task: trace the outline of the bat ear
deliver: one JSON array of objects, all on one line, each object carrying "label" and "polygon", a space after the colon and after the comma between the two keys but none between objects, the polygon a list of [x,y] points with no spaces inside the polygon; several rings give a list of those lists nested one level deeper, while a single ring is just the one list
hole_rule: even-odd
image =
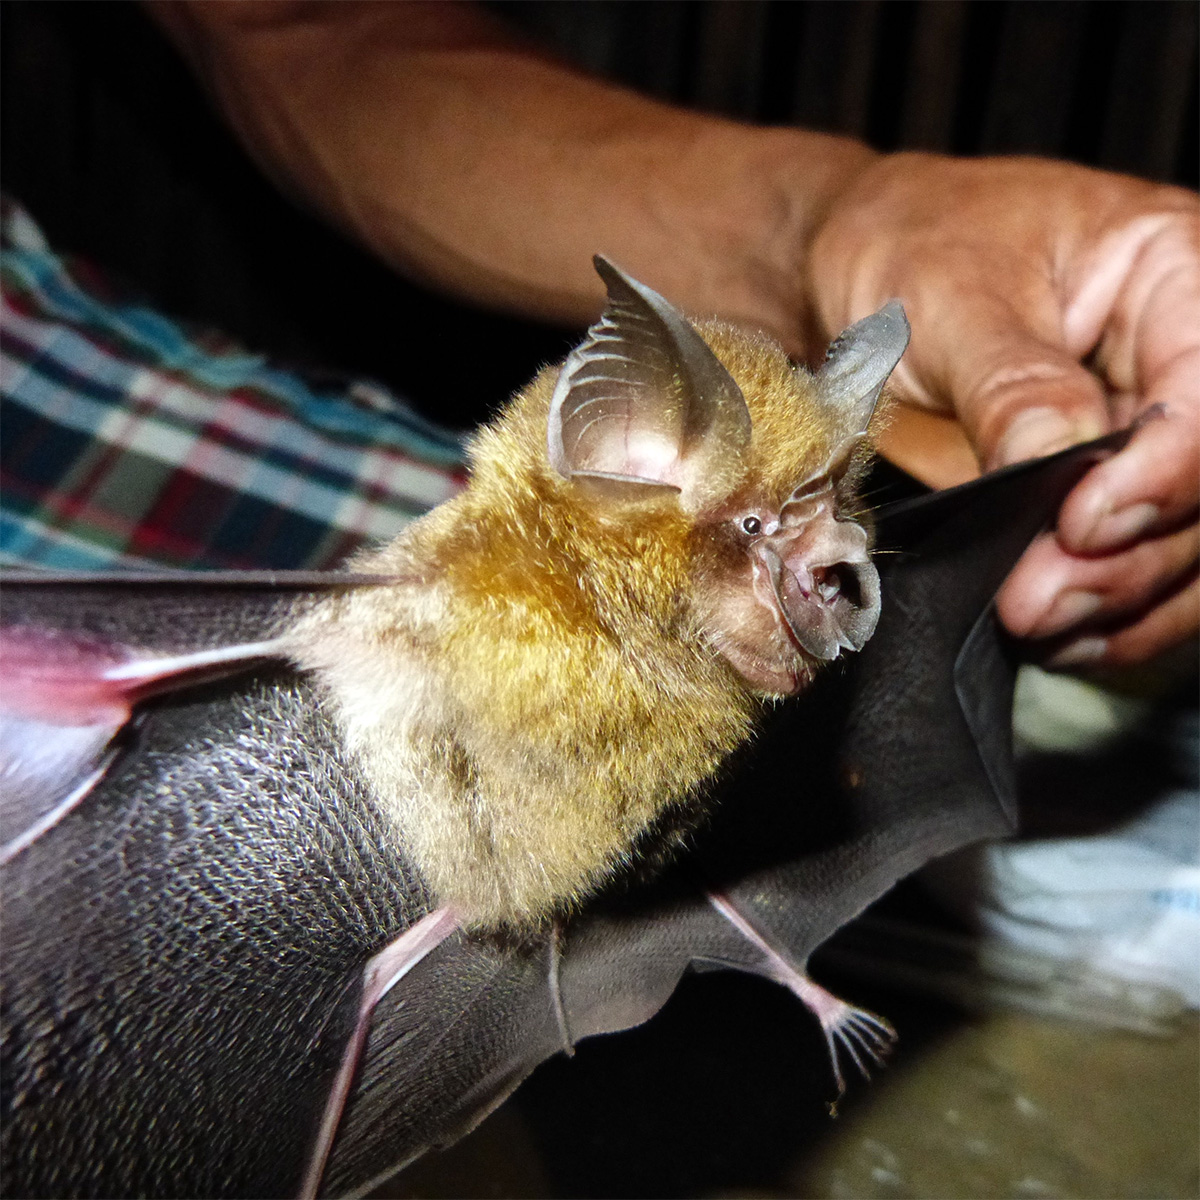
[{"label": "bat ear", "polygon": [[879,399],[885,382],[899,361],[909,343],[910,327],[900,301],[891,300],[875,313],[849,326],[830,345],[824,363],[815,378],[819,398],[829,413],[839,433],[838,444],[842,447],[864,435]]},{"label": "bat ear", "polygon": [[593,262],[608,288],[608,303],[601,318],[564,363],[551,402],[548,429],[548,451],[551,464],[563,477],[590,481],[618,494],[649,486],[681,492],[688,503],[704,485],[738,463],[752,433],[750,415],[738,385],[691,324],[664,298],[597,255]]}]

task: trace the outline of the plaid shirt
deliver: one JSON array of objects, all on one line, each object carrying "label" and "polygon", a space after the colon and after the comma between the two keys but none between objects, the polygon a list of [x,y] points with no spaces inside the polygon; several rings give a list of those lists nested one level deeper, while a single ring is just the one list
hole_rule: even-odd
[{"label": "plaid shirt", "polygon": [[380,385],[366,381],[322,388],[210,334],[201,334],[114,295],[96,272],[52,253],[33,221],[17,205],[5,204],[0,222],[0,565],[34,565],[57,569],[164,566],[207,568],[319,568],[335,565],[360,543],[388,538],[419,514],[458,491],[464,480],[462,445],[457,435],[428,423]]}]

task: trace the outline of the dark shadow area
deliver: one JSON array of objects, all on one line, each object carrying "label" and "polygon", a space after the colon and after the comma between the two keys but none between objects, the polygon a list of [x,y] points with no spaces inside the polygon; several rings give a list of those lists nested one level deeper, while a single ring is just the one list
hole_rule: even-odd
[{"label": "dark shadow area", "polygon": [[[687,977],[663,1011],[646,1025],[616,1037],[582,1042],[572,1060],[561,1056],[543,1064],[512,1101],[529,1125],[554,1195],[569,1197],[663,1197],[767,1193],[784,1188],[786,1167],[813,1149],[838,1126],[828,1107],[836,1094],[824,1041],[814,1019],[787,991],[767,981],[724,972]],[[888,1016],[901,1036],[894,1063],[898,1070],[966,1018],[950,1006],[904,996],[826,975],[821,980],[842,995]],[[849,1114],[866,1095],[870,1085],[854,1075],[837,1112]]]},{"label": "dark shadow area", "polygon": [[[476,423],[570,344],[573,332],[486,312],[405,280],[274,189],[235,141],[171,47],[135,4],[6,0],[0,7],[0,127],[3,187],[28,208],[59,249],[82,255],[130,282],[163,312],[227,331],[251,349],[308,367],[377,377],[413,401],[429,416],[456,428]],[[881,149],[916,148],[968,153],[1049,153],[1192,186],[1196,185],[1196,6],[1171,0],[967,4],[964,0],[793,3],[789,0],[658,0],[654,3],[513,1],[490,6],[573,61],[663,98],[746,119],[803,125],[863,137]]]}]

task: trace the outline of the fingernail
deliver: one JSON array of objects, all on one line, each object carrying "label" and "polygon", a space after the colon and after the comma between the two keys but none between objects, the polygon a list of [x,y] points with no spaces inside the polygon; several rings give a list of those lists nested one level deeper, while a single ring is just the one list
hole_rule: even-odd
[{"label": "fingernail", "polygon": [[1103,431],[1097,419],[1084,415],[1072,419],[1056,408],[1041,407],[1027,409],[1016,415],[1009,425],[996,450],[996,465],[1003,466],[1057,452],[1071,445],[1098,437]]},{"label": "fingernail", "polygon": [[1104,551],[1132,542],[1157,524],[1163,515],[1159,506],[1150,502],[1139,502],[1111,512],[1104,508],[1097,513],[1092,525],[1080,542],[1080,549],[1088,551]]},{"label": "fingernail", "polygon": [[1067,668],[1096,663],[1104,657],[1108,650],[1108,640],[1097,637],[1084,637],[1068,644],[1046,659],[1044,665],[1053,668]]},{"label": "fingernail", "polygon": [[1101,597],[1095,593],[1079,590],[1070,590],[1059,594],[1032,626],[1029,632],[1033,637],[1050,637],[1061,633],[1083,622],[1098,612],[1102,605]]}]

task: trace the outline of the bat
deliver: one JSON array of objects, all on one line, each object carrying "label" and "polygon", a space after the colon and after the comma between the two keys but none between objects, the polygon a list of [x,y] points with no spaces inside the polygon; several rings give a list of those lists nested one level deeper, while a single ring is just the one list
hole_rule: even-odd
[{"label": "bat", "polygon": [[865,644],[879,616],[879,590],[854,490],[866,461],[866,433],[887,376],[908,343],[908,325],[896,303],[846,331],[817,376],[791,366],[778,346],[714,322],[696,329],[659,295],[596,258],[610,296],[605,314],[559,369],[545,372],[471,445],[471,485],[385,548],[354,559],[353,570],[391,577],[389,586],[346,591],[311,613],[288,634],[290,657],[317,679],[335,724],[437,900],[466,928],[533,927],[580,906],[669,811],[691,803],[720,765],[749,735],[761,699],[799,693],[820,664]]},{"label": "bat", "polygon": [[[886,1026],[820,991],[802,970],[811,948],[924,858],[1003,827],[1004,755],[988,720],[1004,707],[1004,666],[985,612],[994,587],[1049,511],[1044,501],[1015,523],[994,489],[1029,487],[1021,469],[988,484],[981,507],[1006,519],[978,540],[979,513],[953,493],[890,520],[887,536],[940,548],[915,577],[935,582],[926,613],[899,587],[891,634],[856,497],[871,414],[908,333],[894,306],[849,329],[816,376],[794,372],[772,346],[711,324],[694,327],[654,293],[600,262],[611,297],[604,317],[559,371],[542,375],[474,449],[477,486],[344,575],[256,574],[12,581],[4,603],[5,809],[4,1166],[28,1193],[283,1194],[348,1191],[470,1128],[543,1058],[583,1037],[644,1021],[691,963],[728,965],[780,978],[817,1011],[830,1044],[860,1058],[883,1049]],[[942,777],[904,812],[899,784],[928,782],[929,762],[899,753],[899,773],[873,771],[920,733],[890,705],[899,690],[952,722]],[[767,697],[803,691],[818,664],[864,646],[878,620],[881,631],[849,670],[769,713],[755,755],[738,752]],[[598,769],[611,763],[624,790],[608,818],[572,841],[556,820],[571,802],[595,803]],[[479,812],[481,775],[502,799],[521,774],[535,797],[533,820],[512,802]],[[1057,498],[1087,464],[1078,452],[1036,477]],[[948,584],[968,533],[985,561],[968,589]],[[658,713],[665,679],[690,685],[689,702]],[[913,622],[946,652],[913,662]],[[651,645],[632,682],[611,665]],[[809,762],[802,806],[796,798],[798,742]],[[622,698],[614,716],[600,709],[601,683]],[[580,616],[600,604],[605,619],[583,635]],[[715,816],[699,801],[721,771]],[[528,838],[553,869],[529,871]],[[523,663],[520,620],[539,635]],[[593,551],[625,550],[622,570]],[[626,757],[604,756],[604,738],[620,741]]]},{"label": "bat", "polygon": [[[686,969],[736,969],[792,985],[813,950],[901,878],[941,853],[1015,828],[1016,790],[1011,741],[1011,707],[1018,653],[999,629],[990,602],[1010,568],[1090,465],[1126,443],[1127,430],[1041,460],[1009,468],[962,487],[889,505],[876,514],[885,605],[874,638],[840,673],[827,672],[802,696],[775,709],[752,748],[723,782],[710,824],[693,837],[686,860],[650,882],[608,892],[568,925],[564,942],[541,945],[543,967],[513,953],[486,960],[486,981],[462,1004],[473,1020],[451,1030],[435,1017],[413,1012],[411,996],[388,995],[375,1010],[371,1044],[328,1171],[331,1193],[354,1191],[356,1182],[382,1180],[430,1146],[447,1145],[477,1122],[481,1083],[493,1106],[543,1058],[585,1037],[638,1025],[659,1010]],[[468,1099],[455,1113],[430,1117],[419,1102],[396,1106],[409,1075],[398,1067],[400,1046],[420,1078],[425,1036],[454,1061],[474,1060],[461,1089]],[[705,895],[714,883],[739,911],[754,937],[742,937]],[[487,1028],[497,1051],[480,1062],[471,1052],[476,1027]],[[453,941],[430,958],[446,963],[481,950]],[[797,778],[805,780],[806,804],[797,805]]]}]

